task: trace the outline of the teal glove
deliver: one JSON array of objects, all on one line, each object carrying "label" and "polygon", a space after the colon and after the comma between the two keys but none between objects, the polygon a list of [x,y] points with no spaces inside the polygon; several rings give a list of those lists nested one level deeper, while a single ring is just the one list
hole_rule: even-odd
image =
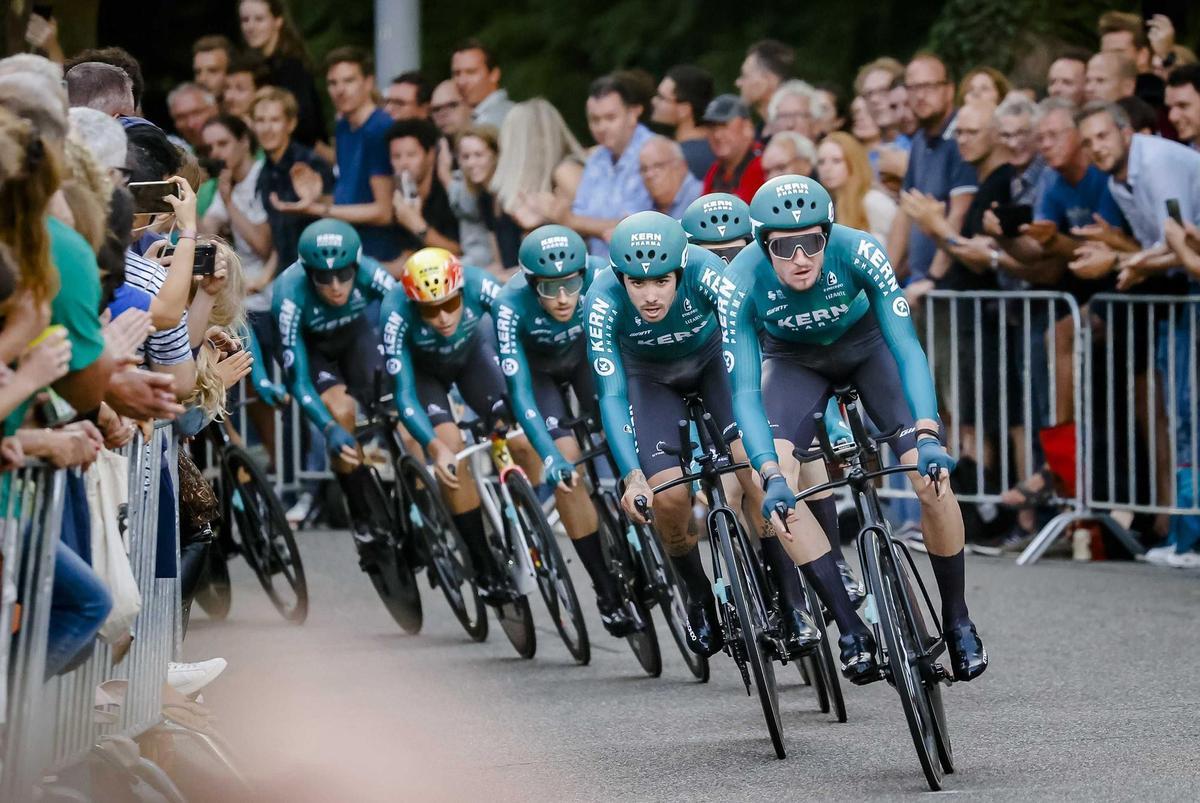
[{"label": "teal glove", "polygon": [[544,481],[551,485],[556,485],[562,482],[570,483],[574,475],[574,465],[556,450],[545,459],[544,466]]},{"label": "teal glove", "polygon": [[279,407],[288,399],[288,393],[286,387],[279,383],[273,383],[266,379],[262,379],[256,386],[256,391],[260,400],[271,407]]},{"label": "teal glove", "polygon": [[357,449],[357,443],[353,437],[343,428],[335,422],[331,422],[326,431],[325,435],[327,450],[335,456],[339,455],[343,447],[348,447],[352,449]]},{"label": "teal glove", "polygon": [[918,450],[917,465],[921,474],[928,475],[933,474],[936,469],[946,480],[957,464],[957,460],[950,456],[941,442],[933,438],[927,438],[918,442],[917,446]]},{"label": "teal glove", "polygon": [[[782,474],[774,474],[767,482],[764,489],[765,495],[762,510],[764,518],[769,519],[772,514],[777,512],[776,507],[782,504],[789,512],[796,506],[795,494],[788,485]],[[780,517],[786,521],[786,514]]]}]

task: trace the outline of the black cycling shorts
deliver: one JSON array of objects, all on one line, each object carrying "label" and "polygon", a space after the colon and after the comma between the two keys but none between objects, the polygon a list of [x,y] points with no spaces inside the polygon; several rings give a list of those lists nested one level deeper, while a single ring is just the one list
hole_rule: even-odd
[{"label": "black cycling shorts", "polygon": [[596,415],[596,396],[593,372],[586,358],[586,342],[581,336],[564,354],[550,356],[527,352],[527,366],[531,376],[531,382],[538,409],[545,421],[545,425],[553,439],[573,436],[571,430],[561,426],[560,422],[572,416],[563,391],[565,384],[573,390],[579,405],[581,414]]},{"label": "black cycling shorts", "polygon": [[388,388],[388,378],[382,374],[382,345],[378,335],[365,316],[360,316],[353,321],[333,331],[316,333],[306,333],[304,337],[308,357],[310,378],[319,395],[337,385],[345,385],[349,393],[362,404],[368,404],[376,392],[376,377],[379,373],[382,388]]},{"label": "black cycling shorts", "polygon": [[679,437],[678,421],[688,418],[684,393],[698,392],[705,407],[726,437],[735,429],[732,407],[731,388],[722,352],[720,335],[715,336],[694,354],[668,363],[640,360],[629,355],[623,355],[629,399],[640,467],[648,479],[667,468],[679,467],[679,457],[664,453],[663,446],[678,447]]},{"label": "black cycling shorts", "polygon": [[481,326],[464,350],[464,356],[451,362],[435,363],[422,361],[414,356],[415,387],[418,398],[433,426],[454,422],[449,396],[451,387],[456,386],[467,406],[491,428],[501,412],[500,406],[507,389],[499,364],[494,332],[490,326]]},{"label": "black cycling shorts", "polygon": [[809,345],[793,343],[762,334],[763,371],[761,385],[764,410],[775,436],[807,449],[815,437],[814,413],[824,410],[835,385],[852,384],[857,388],[865,410],[877,430],[885,433],[900,428],[900,434],[889,443],[899,456],[916,446],[915,420],[909,407],[895,359],[886,343],[874,317],[868,313],[838,340],[830,345]]}]

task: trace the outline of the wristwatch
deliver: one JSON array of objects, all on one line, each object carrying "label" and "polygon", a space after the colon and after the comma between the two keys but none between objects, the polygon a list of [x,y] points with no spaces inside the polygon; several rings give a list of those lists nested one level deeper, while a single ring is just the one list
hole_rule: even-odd
[{"label": "wristwatch", "polygon": [[989,263],[992,270],[996,270],[999,268],[1000,258],[1001,255],[999,249],[993,248],[990,251],[990,259]]}]

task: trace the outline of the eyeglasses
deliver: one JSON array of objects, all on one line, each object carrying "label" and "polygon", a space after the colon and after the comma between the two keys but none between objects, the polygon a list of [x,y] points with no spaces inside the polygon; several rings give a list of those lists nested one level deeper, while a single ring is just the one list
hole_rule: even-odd
[{"label": "eyeglasses", "polygon": [[675,160],[670,160],[646,164],[639,166],[639,173],[644,176],[669,169],[675,162]]},{"label": "eyeglasses", "polygon": [[455,313],[462,306],[463,298],[461,293],[456,293],[455,295],[440,302],[430,303],[419,303],[418,306],[419,313],[422,318],[429,320],[433,319],[443,312],[451,314]]},{"label": "eyeglasses", "polygon": [[711,247],[708,250],[723,260],[728,265],[744,247],[740,245],[731,246]]},{"label": "eyeglasses", "polygon": [[581,292],[584,281],[583,273],[577,273],[568,277],[549,279],[543,279],[536,282],[535,287],[537,293],[540,297],[548,299],[556,299],[562,292],[571,297]]},{"label": "eyeglasses", "polygon": [[432,105],[430,108],[431,113],[435,115],[454,110],[458,108],[463,104],[459,101],[452,101],[442,104]]},{"label": "eyeglasses", "polygon": [[794,260],[797,251],[801,249],[808,258],[815,257],[823,251],[827,242],[827,236],[822,232],[811,232],[800,234],[782,236],[768,241],[768,251],[774,257],[785,260]]},{"label": "eyeglasses", "polygon": [[891,91],[891,87],[883,87],[865,91],[860,95],[865,99],[870,100],[888,95]]},{"label": "eyeglasses", "polygon": [[940,82],[929,82],[904,85],[907,91],[914,94],[921,93],[930,92],[945,86],[950,82],[941,80]]},{"label": "eyeglasses", "polygon": [[358,265],[351,265],[335,270],[310,270],[309,275],[311,279],[315,284],[324,286],[333,284],[335,281],[340,284],[350,283],[355,277],[358,269]]},{"label": "eyeglasses", "polygon": [[954,134],[956,139],[967,138],[972,138],[980,136],[983,130],[984,129],[973,129],[960,127],[956,127]]},{"label": "eyeglasses", "polygon": [[1023,141],[1029,139],[1033,131],[1026,129],[1020,129],[1010,132],[1000,131],[998,135],[999,140],[1006,143]]}]

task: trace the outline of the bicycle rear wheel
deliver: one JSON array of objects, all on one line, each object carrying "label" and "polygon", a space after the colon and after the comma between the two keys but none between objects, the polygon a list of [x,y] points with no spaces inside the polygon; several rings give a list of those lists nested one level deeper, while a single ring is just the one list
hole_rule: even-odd
[{"label": "bicycle rear wheel", "polygon": [[508,472],[503,480],[512,500],[515,527],[520,527],[528,542],[538,587],[557,630],[572,657],[582,666],[590,662],[590,644],[579,600],[565,562],[537,498],[524,475],[516,470]]},{"label": "bicycle rear wheel", "polygon": [[225,490],[230,494],[230,506],[238,531],[243,554],[275,608],[288,621],[299,624],[306,620],[309,602],[306,578],[300,553],[284,510],[269,481],[257,463],[241,447],[230,445],[224,450],[223,463],[231,486]]},{"label": "bicycle rear wheel", "polygon": [[408,503],[408,510],[398,511],[409,523],[409,533],[419,533],[427,547],[431,573],[459,622],[472,640],[479,642],[486,640],[488,629],[486,606],[480,599],[473,580],[474,572],[466,545],[456,528],[437,487],[424,465],[410,455],[402,455],[397,462],[396,475],[404,485],[405,492],[402,496]]},{"label": "bicycle rear wheel", "polygon": [[693,651],[689,645],[687,618],[687,592],[666,555],[656,534],[647,527],[630,523],[642,545],[640,554],[651,591],[671,635],[690,673],[700,682],[707,683],[710,677],[709,658]]},{"label": "bicycle rear wheel", "polygon": [[847,713],[840,683],[840,668],[834,661],[830,636],[823,614],[820,599],[810,584],[805,583],[805,589],[809,610],[815,623],[819,623],[822,630],[821,642],[813,653],[804,657],[803,661],[818,695],[819,707],[823,713],[833,712],[839,723],[847,722]]},{"label": "bicycle rear wheel", "polygon": [[423,609],[416,576],[394,533],[402,523],[395,521],[392,505],[375,469],[367,465],[369,479],[363,495],[369,500],[372,511],[358,511],[357,515],[367,515],[372,522],[390,521],[389,533],[375,533],[375,539],[386,539],[385,543],[373,544],[370,555],[365,555],[360,547],[360,556],[365,558],[364,569],[391,617],[404,631],[412,635],[419,633],[423,624]]}]

